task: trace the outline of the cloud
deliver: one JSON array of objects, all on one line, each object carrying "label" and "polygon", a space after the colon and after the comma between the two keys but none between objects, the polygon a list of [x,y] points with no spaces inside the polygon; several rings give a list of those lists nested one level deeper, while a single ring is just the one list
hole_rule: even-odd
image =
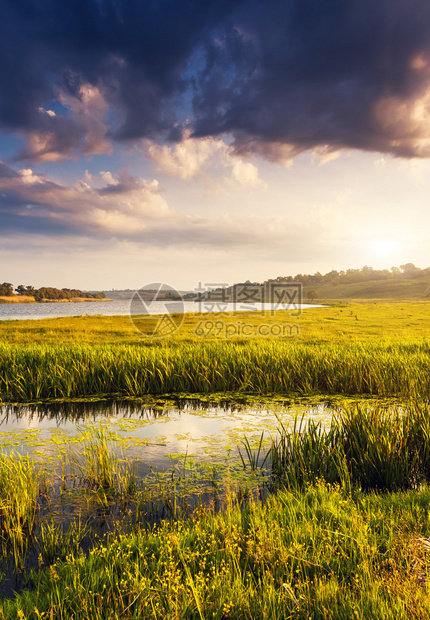
[{"label": "cloud", "polygon": [[123,237],[135,236],[160,221],[174,220],[177,216],[174,210],[169,207],[161,195],[157,181],[140,180],[125,174],[113,175],[109,172],[103,172],[102,177],[106,184],[96,190],[83,179],[72,186],[61,185],[33,172],[31,168],[23,169],[16,174],[4,164],[0,168],[0,215],[3,230],[30,231],[49,234],[50,231],[68,235],[86,235]]},{"label": "cloud", "polygon": [[265,183],[260,179],[258,169],[256,165],[239,160],[233,163],[232,175],[235,180],[242,186],[251,187],[249,188],[267,187]]},{"label": "cloud", "polygon": [[[94,177],[82,179],[70,187],[52,181],[28,168],[15,172],[5,164],[0,163],[0,228],[6,237],[11,233],[18,237],[42,235],[47,238],[58,236],[73,238],[85,237],[97,240],[109,239],[140,244],[145,247],[207,247],[231,249],[245,247],[260,252],[267,248],[299,247],[302,240],[311,237],[322,236],[320,223],[312,223],[301,226],[292,223],[288,217],[232,217],[228,214],[211,218],[181,212],[170,207],[164,199],[157,181],[140,180],[125,173],[115,174],[105,171],[101,174],[102,184]],[[251,175],[252,182],[257,182],[254,167],[247,168],[248,164],[243,164],[246,176]]]},{"label": "cloud", "polygon": [[222,178],[230,185],[235,184],[253,189],[258,188],[267,188],[266,184],[260,179],[258,168],[255,164],[241,160],[230,147],[222,139],[207,138],[195,139],[187,137],[181,142],[172,146],[165,145],[161,146],[154,143],[147,144],[147,154],[156,164],[159,170],[171,176],[175,176],[187,181],[200,177],[205,178],[211,188],[211,192],[220,190],[219,185],[214,186],[211,182],[211,166],[218,171],[218,167],[230,169],[230,175],[223,173]]},{"label": "cloud", "polygon": [[166,145],[161,146],[154,143],[149,144],[147,150],[149,156],[157,165],[159,169],[172,176],[176,176],[184,180],[189,180],[202,175],[204,167],[208,164],[211,157],[215,154],[224,154],[227,147],[223,141],[210,138],[198,139],[192,139],[185,137],[182,142],[170,147]]},{"label": "cloud", "polygon": [[57,161],[69,157],[76,158],[82,154],[86,156],[113,152],[111,140],[107,136],[108,128],[104,119],[109,106],[98,88],[87,83],[81,85],[76,93],[72,94],[59,91],[57,97],[59,101],[67,111],[65,116],[58,115],[53,111],[38,107],[40,117],[37,129],[27,131],[23,135],[27,145],[16,154],[15,160],[22,161],[31,161],[36,163]]},{"label": "cloud", "polygon": [[[54,161],[63,157],[109,152],[113,143],[146,139],[159,144],[150,155],[162,166],[169,167],[185,179],[192,178],[205,156],[203,145],[193,152],[189,138],[221,138],[228,135],[237,156],[244,157],[254,154],[287,164],[299,153],[320,148],[329,154],[344,149],[375,151],[408,158],[430,156],[429,100],[430,70],[430,6],[427,0],[336,0],[328,3],[315,0],[206,0],[191,0],[185,4],[167,0],[152,2],[85,0],[61,2],[30,0],[25,3],[3,3],[0,30],[0,126],[26,138],[26,146],[16,157],[30,161]],[[187,162],[180,151],[163,151],[165,141],[184,144]]]}]

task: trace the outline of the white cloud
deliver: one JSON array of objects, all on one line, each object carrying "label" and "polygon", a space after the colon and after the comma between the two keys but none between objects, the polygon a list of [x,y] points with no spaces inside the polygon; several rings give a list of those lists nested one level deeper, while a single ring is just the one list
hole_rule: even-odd
[{"label": "white cloud", "polygon": [[267,188],[267,185],[261,180],[259,176],[259,172],[257,166],[251,163],[247,163],[239,159],[234,161],[232,169],[232,176],[241,186],[253,188]]},{"label": "white cloud", "polygon": [[181,142],[171,147],[158,145],[154,143],[148,145],[148,156],[155,162],[159,169],[169,175],[178,177],[187,181],[203,174],[204,169],[210,158],[216,153],[224,153],[227,147],[223,141],[211,138],[195,139],[187,137]]},{"label": "white cloud", "polygon": [[39,107],[38,110],[40,113],[45,114],[46,114],[51,117],[55,117],[56,115],[56,114],[53,110],[49,110],[42,108],[44,107]]},{"label": "white cloud", "polygon": [[[29,168],[18,174],[14,173],[0,177],[0,191],[10,197],[12,206],[3,211],[3,218],[12,220],[17,233],[31,229],[32,234],[60,226],[63,234],[71,236],[87,236],[95,239],[109,237],[142,244],[146,246],[183,247],[214,247],[227,248],[254,247],[258,252],[260,248],[283,248],[287,242],[291,248],[302,244],[301,226],[293,223],[288,217],[231,216],[227,214],[209,218],[194,214],[181,212],[169,206],[161,193],[157,180],[141,180],[123,173],[113,175],[110,171],[103,171],[105,186],[93,188],[83,178],[71,186],[61,185],[41,176],[35,176]],[[255,166],[241,162],[242,166],[236,169],[236,175],[248,185],[259,182]],[[306,235],[310,234],[307,229],[312,228],[311,234],[315,236],[322,229],[318,224],[305,224]],[[26,208],[28,204],[32,205],[31,209]]]},{"label": "white cloud", "polygon": [[100,171],[100,175],[107,185],[117,185],[119,184],[119,180],[118,178],[113,176],[111,172],[107,171]]},{"label": "white cloud", "polygon": [[212,176],[218,176],[219,168],[230,169],[230,175],[223,174],[224,180],[230,184],[235,183],[242,187],[253,188],[267,188],[266,184],[260,179],[258,167],[254,163],[246,162],[234,153],[233,149],[220,139],[208,138],[193,139],[187,136],[182,142],[170,147],[165,145],[161,146],[154,143],[147,145],[148,156],[157,164],[159,170],[169,175],[178,177],[185,181],[200,177],[204,177],[211,192],[219,190],[218,179],[214,186]]}]

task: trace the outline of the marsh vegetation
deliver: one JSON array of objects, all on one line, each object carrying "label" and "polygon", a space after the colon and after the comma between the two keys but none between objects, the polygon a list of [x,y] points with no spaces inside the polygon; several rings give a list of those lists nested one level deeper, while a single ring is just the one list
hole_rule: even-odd
[{"label": "marsh vegetation", "polygon": [[[89,618],[337,618],[428,618],[430,610],[429,582],[430,562],[430,418],[429,414],[430,352],[430,324],[427,303],[364,304],[308,310],[293,320],[300,324],[300,338],[198,338],[194,329],[202,317],[187,315],[182,331],[157,344],[137,335],[125,318],[100,317],[28,322],[0,324],[0,396],[5,402],[35,402],[109,395],[115,398],[189,394],[211,397],[214,392],[230,392],[242,398],[290,398],[307,395],[354,397],[352,402],[337,405],[333,419],[323,421],[298,417],[290,427],[280,415],[276,430],[269,434],[237,437],[236,466],[217,470],[206,464],[202,470],[191,460],[161,473],[143,477],[131,460],[115,451],[108,430],[95,430],[80,447],[58,445],[62,466],[55,472],[30,458],[6,450],[0,458],[1,495],[0,530],[4,597],[0,619]],[[292,322],[290,315],[278,313],[267,321]]]}]

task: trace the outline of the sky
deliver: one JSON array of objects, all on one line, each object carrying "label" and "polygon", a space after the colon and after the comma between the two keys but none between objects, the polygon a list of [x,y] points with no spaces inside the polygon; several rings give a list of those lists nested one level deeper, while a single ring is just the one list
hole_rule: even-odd
[{"label": "sky", "polygon": [[430,266],[430,2],[424,0],[52,0],[0,0],[0,280],[24,285],[78,288],[86,290],[135,289],[156,281],[189,291],[207,285],[262,281],[280,276],[364,267],[387,268],[411,262],[422,268]]}]

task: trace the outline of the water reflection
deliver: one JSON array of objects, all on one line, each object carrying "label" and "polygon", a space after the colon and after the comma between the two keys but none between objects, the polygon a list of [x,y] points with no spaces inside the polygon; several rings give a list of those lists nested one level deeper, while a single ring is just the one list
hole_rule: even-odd
[{"label": "water reflection", "polygon": [[241,465],[238,449],[245,436],[251,444],[258,443],[264,431],[264,448],[268,449],[281,420],[284,426],[291,426],[297,415],[303,415],[307,418],[330,419],[333,411],[329,403],[315,401],[296,403],[290,401],[253,403],[225,398],[216,402],[204,401],[197,398],[173,398],[169,399],[150,399],[146,402],[138,401],[117,401],[113,400],[22,405],[4,405],[0,407],[0,448],[18,451],[45,463],[51,462],[54,468],[65,448],[82,451],[99,428],[108,433],[112,452],[123,453],[137,464],[139,472],[147,474],[152,468],[162,472],[171,469],[174,463],[186,461],[190,463],[211,463],[236,466]]}]

